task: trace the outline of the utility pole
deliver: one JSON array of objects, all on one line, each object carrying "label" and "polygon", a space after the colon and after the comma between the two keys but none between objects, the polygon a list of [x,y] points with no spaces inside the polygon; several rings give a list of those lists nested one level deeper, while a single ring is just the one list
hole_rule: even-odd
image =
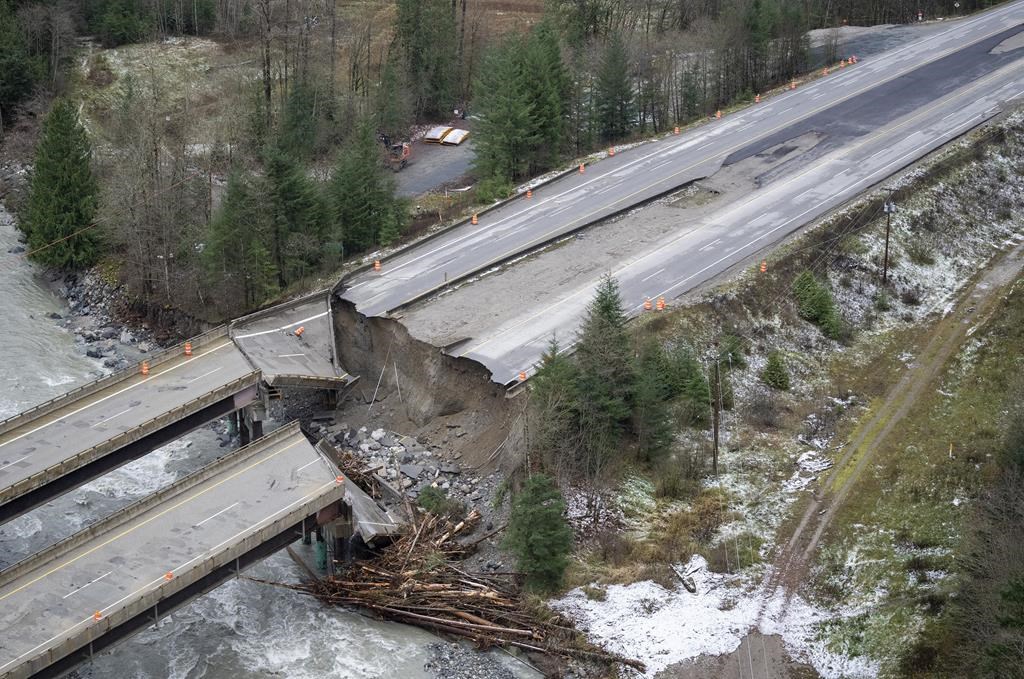
[{"label": "utility pole", "polygon": [[719,449],[720,413],[721,394],[720,391],[720,367],[719,344],[716,338],[714,345],[715,349],[714,364],[714,373],[713,382],[711,386],[712,407],[713,447],[713,474],[717,478],[718,474],[717,465]]},{"label": "utility pole", "polygon": [[887,282],[887,275],[889,259],[889,248],[891,224],[891,215],[896,212],[896,208],[895,203],[890,200],[894,189],[889,189],[890,195],[884,205],[884,211],[887,217],[883,267],[883,274],[882,281],[884,286]]}]

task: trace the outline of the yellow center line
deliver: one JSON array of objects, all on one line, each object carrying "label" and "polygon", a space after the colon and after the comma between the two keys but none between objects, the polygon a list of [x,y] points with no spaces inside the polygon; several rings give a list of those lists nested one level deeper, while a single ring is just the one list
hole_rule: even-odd
[{"label": "yellow center line", "polygon": [[[793,120],[781,123],[765,132],[761,136],[741,142],[724,150],[714,152],[617,200],[564,224],[537,237],[518,247],[517,252],[524,251],[560,232],[564,231],[590,219],[601,212],[605,211],[699,166],[721,156],[725,156],[750,145],[778,131],[798,123],[818,113],[833,107],[939,60],[1009,29],[1002,26],[968,43],[958,45],[912,67],[876,81],[837,99],[829,101]],[[505,253],[492,258],[474,269],[483,270],[505,259],[509,253]],[[424,294],[418,293],[394,306],[399,307]],[[609,169],[609,175],[622,168]],[[542,201],[532,209],[541,208]],[[526,214],[526,209],[519,214]]]},{"label": "yellow center line", "polygon": [[[964,90],[954,92],[921,110],[909,118],[891,127],[879,131],[848,148],[840,149],[796,175],[779,184],[771,186],[767,191],[777,191],[784,188],[806,175],[836,161],[838,154],[845,156],[862,147],[892,133],[956,99],[961,98],[999,76],[1004,75],[1005,68],[997,71],[974,83]],[[504,330],[477,344],[466,349],[459,357],[465,357],[469,354],[496,340],[513,330],[528,324],[539,317],[575,298],[588,293],[593,286],[591,285],[563,298]],[[673,239],[666,244],[634,258],[614,272],[616,276],[646,259],[656,255],[686,238],[707,229],[707,224],[702,224]],[[745,201],[727,210],[717,217],[716,221],[721,221],[729,215],[739,211],[756,201],[764,199],[766,194],[758,194]]]},{"label": "yellow center line", "polygon": [[286,451],[304,441],[304,437],[299,433],[299,439],[275,452],[243,468],[202,490],[180,501],[127,529],[115,535],[71,559],[30,580],[17,588],[0,596],[1,601],[60,571],[112,543],[128,535],[162,517],[174,510],[202,496]]}]

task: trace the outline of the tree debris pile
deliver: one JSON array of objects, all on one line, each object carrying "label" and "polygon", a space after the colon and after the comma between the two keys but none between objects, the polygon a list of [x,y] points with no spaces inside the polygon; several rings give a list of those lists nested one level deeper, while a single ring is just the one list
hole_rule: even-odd
[{"label": "tree debris pile", "polygon": [[459,522],[448,521],[430,514],[417,518],[412,531],[380,551],[374,561],[339,564],[336,575],[325,579],[293,586],[331,604],[362,607],[385,619],[419,626],[433,631],[471,639],[480,647],[514,647],[537,653],[609,663],[620,663],[643,671],[643,663],[604,652],[587,644],[570,622],[547,610],[542,614],[532,608],[523,595],[521,576],[515,573],[479,573],[462,570],[460,562],[473,552],[477,544],[494,533],[488,534],[471,542],[461,543],[455,538],[470,532],[481,516],[475,509]]}]

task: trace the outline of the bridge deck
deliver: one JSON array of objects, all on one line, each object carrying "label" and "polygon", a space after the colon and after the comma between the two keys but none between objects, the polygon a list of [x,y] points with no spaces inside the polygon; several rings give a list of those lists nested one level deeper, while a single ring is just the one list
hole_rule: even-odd
[{"label": "bridge deck", "polygon": [[226,564],[230,569],[235,560],[342,497],[345,485],[336,483],[336,469],[308,443],[294,423],[279,430],[119,512],[63,542],[0,573],[0,678],[29,676],[84,648],[119,626],[134,620]]},{"label": "bridge deck", "polygon": [[[230,336],[254,365],[261,370],[264,381],[273,386],[292,386],[333,389],[346,386],[354,379],[339,366],[335,356],[333,322],[330,312],[330,291],[322,291],[236,320],[231,325]],[[299,328],[304,329],[300,335],[295,334]]]},{"label": "bridge deck", "polygon": [[[51,482],[108,454],[218,402],[230,399],[258,382],[259,375],[222,330],[212,336],[195,342],[192,357],[185,356],[181,347],[151,358],[149,375],[143,376],[137,367],[87,385],[0,424],[0,505]],[[228,403],[237,408],[245,403]]]}]

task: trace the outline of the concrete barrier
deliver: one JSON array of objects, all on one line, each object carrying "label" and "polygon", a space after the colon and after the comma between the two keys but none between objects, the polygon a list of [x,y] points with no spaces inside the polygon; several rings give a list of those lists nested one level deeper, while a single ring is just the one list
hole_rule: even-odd
[{"label": "concrete barrier", "polygon": [[[73,389],[52,399],[45,401],[0,422],[0,435],[4,434],[42,416],[59,409],[69,403],[86,397],[133,376],[139,374],[139,366],[135,364]],[[152,368],[184,354],[184,342],[174,346],[148,355],[146,359]],[[217,327],[190,340],[193,350],[197,349],[227,335],[227,325]]]}]

